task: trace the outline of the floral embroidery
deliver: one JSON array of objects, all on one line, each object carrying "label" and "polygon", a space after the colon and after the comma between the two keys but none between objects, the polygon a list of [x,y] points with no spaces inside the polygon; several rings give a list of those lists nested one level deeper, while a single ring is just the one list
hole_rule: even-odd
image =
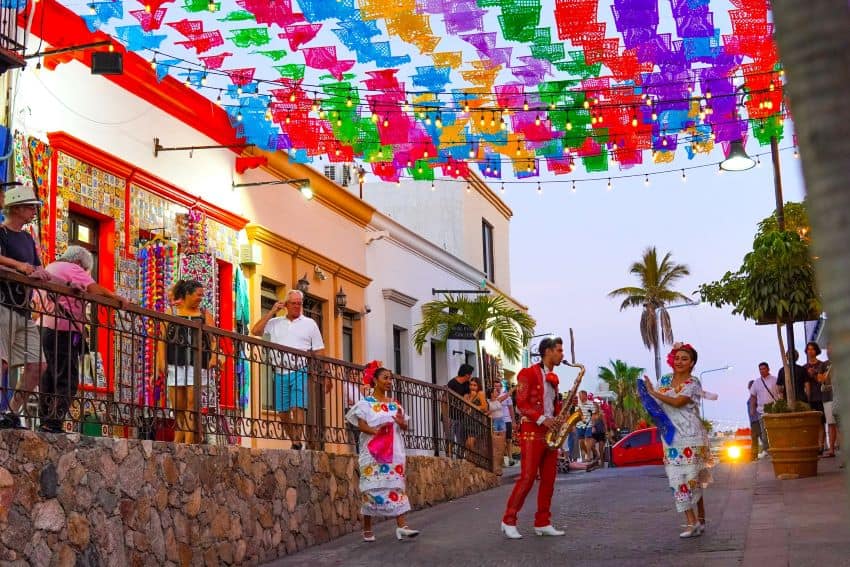
[{"label": "floral embroidery", "polygon": [[690,447],[686,447],[683,451],[684,456],[689,459],[693,456],[693,451]]},{"label": "floral embroidery", "polygon": [[396,411],[398,407],[396,404],[391,402],[388,406],[389,411]]},{"label": "floral embroidery", "polygon": [[394,491],[389,493],[389,499],[394,502],[397,502],[399,498],[399,496],[397,492]]},{"label": "floral embroidery", "polygon": [[668,458],[673,459],[675,459],[678,455],[678,450],[674,447],[670,447],[668,450]]},{"label": "floral embroidery", "polygon": [[381,473],[386,474],[390,472],[390,466],[387,464],[382,464],[380,467],[380,471]]},{"label": "floral embroidery", "polygon": [[395,472],[400,475],[404,474],[403,473],[403,469],[404,469],[403,465],[399,464],[395,467]]}]

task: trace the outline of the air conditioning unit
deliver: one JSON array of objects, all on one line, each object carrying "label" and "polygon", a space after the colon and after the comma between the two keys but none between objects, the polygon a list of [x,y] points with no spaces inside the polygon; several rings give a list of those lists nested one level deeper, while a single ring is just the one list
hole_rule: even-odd
[{"label": "air conditioning unit", "polygon": [[261,247],[257,244],[241,244],[239,250],[239,260],[241,265],[258,265],[262,264],[262,258]]}]

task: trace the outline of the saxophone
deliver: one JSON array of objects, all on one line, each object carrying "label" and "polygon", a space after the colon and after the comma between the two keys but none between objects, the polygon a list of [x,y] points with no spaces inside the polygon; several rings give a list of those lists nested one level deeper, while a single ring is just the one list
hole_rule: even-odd
[{"label": "saxophone", "polygon": [[579,373],[571,389],[568,393],[565,401],[560,412],[555,418],[555,423],[547,432],[545,436],[545,441],[549,449],[558,449],[563,445],[571,431],[575,428],[577,423],[582,419],[583,415],[580,409],[570,413],[570,403],[577,393],[583,377],[585,373],[585,366],[575,362],[573,331],[570,329],[572,363],[563,360],[562,364],[579,369]]}]

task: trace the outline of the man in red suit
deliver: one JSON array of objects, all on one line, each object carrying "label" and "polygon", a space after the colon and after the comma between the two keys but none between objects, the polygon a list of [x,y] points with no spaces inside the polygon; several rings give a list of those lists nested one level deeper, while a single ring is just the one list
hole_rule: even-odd
[{"label": "man in red suit", "polygon": [[558,390],[558,378],[554,371],[555,366],[560,364],[564,356],[562,338],[545,338],[538,347],[542,362],[519,371],[516,404],[522,415],[518,437],[521,453],[521,473],[508,500],[501,526],[502,531],[509,539],[518,539],[522,537],[516,528],[517,516],[539,473],[540,478],[534,527],[535,534],[543,536],[562,536],[565,532],[552,527],[550,508],[556,474],[558,450],[546,446],[545,435],[555,423],[555,418],[560,412],[562,404]]}]

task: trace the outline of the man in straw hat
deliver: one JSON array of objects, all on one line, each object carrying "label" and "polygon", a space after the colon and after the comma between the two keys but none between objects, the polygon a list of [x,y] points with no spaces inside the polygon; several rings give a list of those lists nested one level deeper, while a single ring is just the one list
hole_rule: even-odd
[{"label": "man in straw hat", "polygon": [[[0,359],[4,370],[24,366],[21,390],[32,393],[39,382],[40,376],[44,369],[44,361],[40,347],[40,338],[37,326],[32,319],[30,311],[31,289],[26,286],[10,282],[1,282],[0,287]],[[3,209],[5,219],[0,228],[0,267],[18,272],[34,279],[49,280],[49,276],[41,266],[37,245],[32,236],[23,227],[35,219],[41,202],[37,199],[31,187],[14,184],[5,194]],[[0,428],[21,427],[17,413],[24,401],[24,397],[16,396],[9,402],[9,412],[0,415]]]}]

